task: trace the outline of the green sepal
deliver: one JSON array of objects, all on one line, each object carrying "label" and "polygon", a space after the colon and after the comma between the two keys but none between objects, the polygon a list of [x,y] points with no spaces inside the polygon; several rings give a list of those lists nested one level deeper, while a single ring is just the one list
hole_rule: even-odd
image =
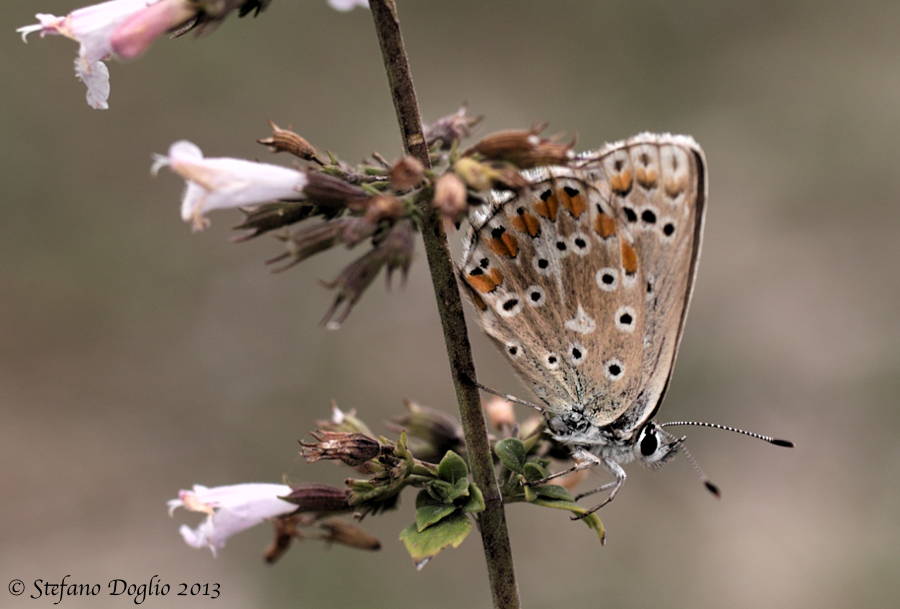
[{"label": "green sepal", "polygon": [[469,484],[468,493],[469,491],[469,499],[463,507],[463,511],[467,513],[477,513],[482,512],[485,508],[485,503],[483,495],[479,487],[474,482]]},{"label": "green sepal", "polygon": [[503,465],[509,470],[516,473],[523,473],[527,451],[522,441],[516,438],[506,438],[496,443],[493,450]]},{"label": "green sepal", "polygon": [[460,511],[453,515],[445,518],[421,531],[418,530],[415,523],[408,526],[401,532],[399,537],[413,560],[417,563],[434,556],[447,547],[457,548],[471,532],[474,528],[472,520],[465,514]]},{"label": "green sepal", "polygon": [[457,510],[457,506],[438,501],[427,490],[421,490],[416,497],[416,521],[415,525],[418,532],[421,532],[428,527],[433,525],[450,515]]}]

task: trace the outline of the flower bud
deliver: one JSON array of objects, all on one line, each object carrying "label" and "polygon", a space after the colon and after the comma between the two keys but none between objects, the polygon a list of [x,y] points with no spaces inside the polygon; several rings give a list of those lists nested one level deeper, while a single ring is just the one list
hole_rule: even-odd
[{"label": "flower bud", "polygon": [[474,190],[479,191],[490,190],[493,179],[493,173],[489,166],[485,164],[468,157],[462,157],[454,163],[453,170],[462,181]]},{"label": "flower bud", "polygon": [[467,209],[467,193],[466,186],[456,174],[452,173],[444,173],[436,182],[434,191],[433,204],[441,213],[445,217],[453,221],[458,220]]},{"label": "flower bud", "polygon": [[319,523],[319,527],[326,532],[321,538],[327,541],[340,544],[359,549],[373,551],[381,549],[381,544],[379,540],[369,534],[357,525],[335,518],[330,518]]},{"label": "flower bud", "polygon": [[307,483],[292,487],[292,491],[287,495],[280,498],[296,505],[299,512],[313,512],[317,513],[346,511],[350,509],[347,490],[323,484],[313,483]]},{"label": "flower bud", "polygon": [[443,117],[424,128],[424,134],[429,148],[438,145],[443,150],[449,150],[462,139],[469,136],[472,127],[482,120],[481,116],[473,117],[466,114],[467,109],[464,105],[457,112]]},{"label": "flower bud", "polygon": [[494,428],[499,430],[505,427],[513,427],[516,423],[514,408],[513,404],[509,401],[498,396],[494,396],[484,403],[484,408],[489,422]]},{"label": "flower bud", "polygon": [[310,433],[316,442],[307,443],[301,442],[300,452],[310,463],[322,460],[339,460],[345,464],[354,467],[378,456],[381,452],[381,447],[378,441],[364,434],[327,431],[319,431]]},{"label": "flower bud", "polygon": [[273,132],[272,136],[266,138],[258,139],[257,142],[268,147],[273,152],[287,152],[301,159],[315,162],[321,165],[322,161],[319,159],[317,151],[308,141],[298,134],[292,131],[278,127],[273,121],[268,121]]},{"label": "flower bud", "polygon": [[419,160],[411,156],[405,156],[395,163],[390,170],[390,178],[391,184],[396,190],[401,191],[409,190],[419,185],[423,180],[425,168]]}]

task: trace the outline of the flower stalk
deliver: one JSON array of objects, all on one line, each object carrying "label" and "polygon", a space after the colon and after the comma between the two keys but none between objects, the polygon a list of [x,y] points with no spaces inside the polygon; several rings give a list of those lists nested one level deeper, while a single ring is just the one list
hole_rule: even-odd
[{"label": "flower stalk", "polygon": [[[469,465],[476,483],[483,490],[485,507],[478,517],[494,605],[498,609],[516,609],[520,606],[502,497],[496,479],[485,421],[475,381],[475,370],[461,301],[440,215],[430,201],[424,201],[422,207],[422,231],[427,258],[439,311],[466,442]],[[402,38],[395,0],[371,0],[370,5],[406,152],[421,162],[426,169],[430,168],[428,148],[422,125],[408,60]]]}]

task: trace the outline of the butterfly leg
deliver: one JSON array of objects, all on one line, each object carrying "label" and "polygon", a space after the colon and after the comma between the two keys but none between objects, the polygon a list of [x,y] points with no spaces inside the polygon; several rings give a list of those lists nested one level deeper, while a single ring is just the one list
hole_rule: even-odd
[{"label": "butterfly leg", "polygon": [[536,481],[529,482],[528,485],[533,486],[543,484],[551,480],[579,471],[593,467],[597,465],[604,464],[602,460],[587,451],[579,449],[573,453],[573,459],[577,462],[572,467],[555,473]]},{"label": "butterfly leg", "polygon": [[605,490],[611,488],[610,492],[605,500],[589,509],[588,511],[572,518],[574,520],[581,519],[597,511],[612,501],[626,480],[627,476],[623,468],[616,462],[609,459],[603,459],[602,463],[616,478],[613,482],[607,483],[596,489],[578,496],[578,499]]}]

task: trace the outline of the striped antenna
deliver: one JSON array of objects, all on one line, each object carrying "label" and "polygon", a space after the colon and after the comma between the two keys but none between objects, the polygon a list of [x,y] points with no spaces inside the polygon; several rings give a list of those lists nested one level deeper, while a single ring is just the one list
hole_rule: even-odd
[{"label": "striped antenna", "polygon": [[790,441],[776,438],[769,436],[737,428],[720,424],[698,421],[674,421],[659,424],[660,427],[679,426],[693,426],[704,427],[733,432],[743,435],[762,440],[777,446],[788,447],[794,447],[794,443]]}]

